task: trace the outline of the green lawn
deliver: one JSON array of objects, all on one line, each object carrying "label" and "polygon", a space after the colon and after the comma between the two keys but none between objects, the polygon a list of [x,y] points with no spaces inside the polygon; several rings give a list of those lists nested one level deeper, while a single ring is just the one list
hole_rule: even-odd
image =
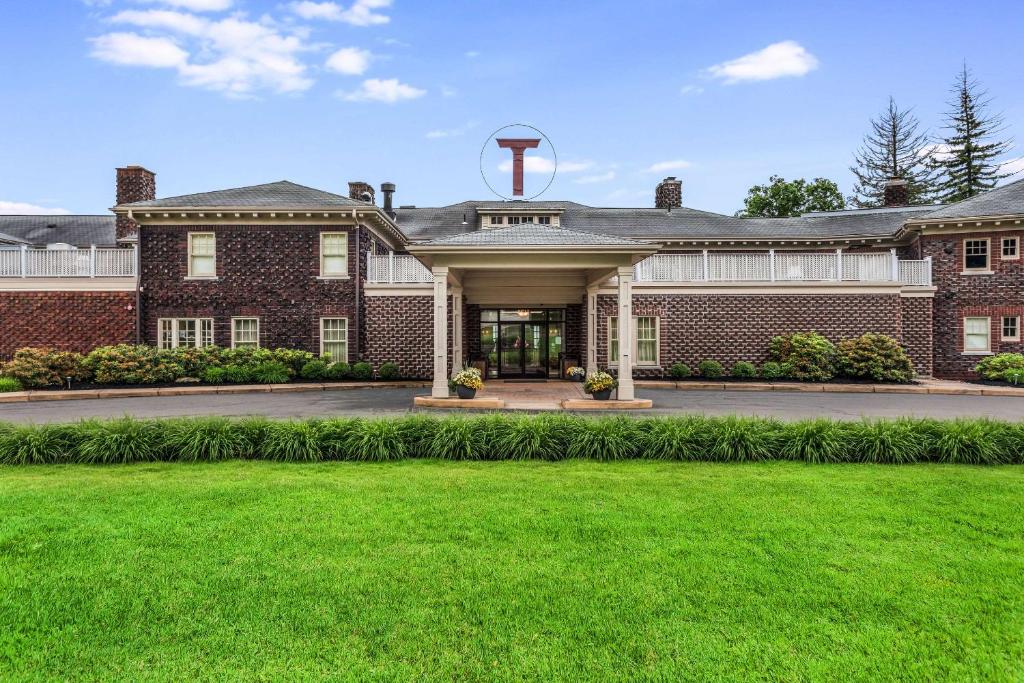
[{"label": "green lawn", "polygon": [[377,679],[507,679],[1020,680],[1024,674],[1024,467],[1005,467],[670,463],[468,463],[413,461],[385,464],[281,464],[235,461],[223,463],[0,468],[0,680],[17,679]]}]

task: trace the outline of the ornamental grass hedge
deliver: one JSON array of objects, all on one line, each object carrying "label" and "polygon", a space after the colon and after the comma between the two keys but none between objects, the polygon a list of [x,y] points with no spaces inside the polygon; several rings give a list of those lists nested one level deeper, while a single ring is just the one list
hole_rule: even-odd
[{"label": "ornamental grass hedge", "polygon": [[345,418],[275,421],[262,418],[234,419],[215,417],[160,420],[122,419],[48,425],[0,424],[0,464],[11,465],[71,463],[104,464],[156,461],[211,461],[245,459],[299,462],[336,461],[382,461],[418,458],[457,460],[618,460],[637,459],[726,462],[788,460],[815,463],[908,463],[1024,464],[1024,424],[980,419],[944,421],[925,419],[870,420],[847,422],[819,419],[788,422],[760,418],[691,416],[663,418],[585,417],[563,414],[534,416],[497,414],[478,416],[375,418]]}]

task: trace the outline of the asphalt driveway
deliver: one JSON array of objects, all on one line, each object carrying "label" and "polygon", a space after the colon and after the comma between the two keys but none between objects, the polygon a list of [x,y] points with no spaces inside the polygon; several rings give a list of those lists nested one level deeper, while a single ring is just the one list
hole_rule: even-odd
[{"label": "asphalt driveway", "polygon": [[[91,400],[52,401],[0,404],[0,421],[27,422],[68,422],[85,418],[130,415],[138,417],[162,417],[208,415],[240,416],[257,415],[279,418],[326,416],[365,416],[398,415],[411,413],[413,396],[427,394],[429,390],[421,388],[378,388],[343,391],[291,393],[220,394]],[[655,408],[630,415],[666,415],[692,413],[714,415],[757,415],[793,419],[819,416],[840,419],[858,419],[864,416],[879,417],[911,416],[944,418],[984,416],[1012,420],[1024,419],[1024,398],[1013,397],[898,394],[845,394],[766,391],[681,391],[669,389],[642,389],[637,392],[640,397],[653,399]]]}]

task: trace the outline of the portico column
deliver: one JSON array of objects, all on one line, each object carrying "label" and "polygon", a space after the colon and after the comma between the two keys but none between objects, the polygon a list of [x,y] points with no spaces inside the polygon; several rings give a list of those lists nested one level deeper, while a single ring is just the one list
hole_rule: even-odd
[{"label": "portico column", "polygon": [[434,306],[433,310],[434,322],[434,345],[433,349],[434,359],[434,368],[432,390],[432,398],[449,398],[447,358],[447,282],[449,269],[445,267],[433,267],[432,271],[434,283]]},{"label": "portico column", "polygon": [[619,384],[617,397],[621,400],[634,400],[634,386],[632,376],[632,321],[631,288],[633,273],[633,267],[618,267],[618,346],[619,350],[618,367],[618,378]]},{"label": "portico column", "polygon": [[597,326],[598,322],[597,313],[597,286],[592,287],[588,287],[586,296],[587,300],[587,343],[585,367],[588,375],[598,371],[597,359]]},{"label": "portico column", "polygon": [[452,342],[453,354],[452,352],[453,365],[452,372],[453,374],[461,370],[464,364],[463,359],[463,339],[462,306],[462,288],[459,286],[452,286],[451,290],[452,294]]}]

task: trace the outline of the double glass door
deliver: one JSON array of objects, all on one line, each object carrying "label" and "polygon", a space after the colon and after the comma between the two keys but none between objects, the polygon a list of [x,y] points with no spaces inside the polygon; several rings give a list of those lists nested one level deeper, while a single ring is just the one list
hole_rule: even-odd
[{"label": "double glass door", "polygon": [[558,377],[564,341],[564,309],[524,310],[482,310],[481,315],[481,347],[488,360],[488,373],[492,376],[512,378],[539,378]]},{"label": "double glass door", "polygon": [[528,322],[499,322],[500,351],[499,356],[499,375],[505,377],[547,377],[547,352],[546,331],[544,323]]}]

